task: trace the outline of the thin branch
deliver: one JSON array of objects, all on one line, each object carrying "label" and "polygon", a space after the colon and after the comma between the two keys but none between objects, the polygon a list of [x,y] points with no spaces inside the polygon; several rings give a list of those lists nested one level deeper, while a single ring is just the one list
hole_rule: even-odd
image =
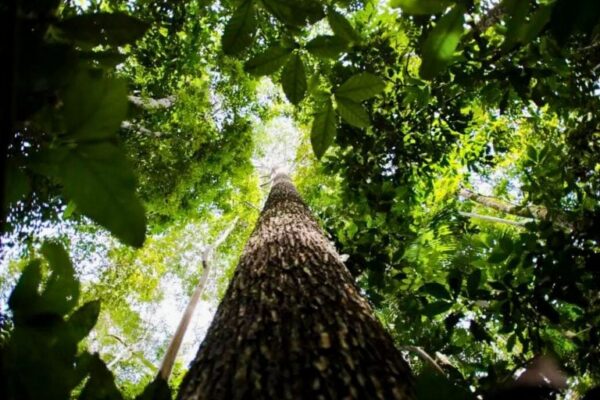
[{"label": "thin branch", "polygon": [[145,98],[137,96],[131,95],[127,97],[129,101],[136,106],[142,108],[146,110],[167,109],[173,106],[174,102],[175,104],[176,97],[172,95],[164,98],[155,99],[151,98]]},{"label": "thin branch", "polygon": [[259,212],[261,211],[258,207],[248,201],[243,201],[243,204]]},{"label": "thin branch", "polygon": [[505,219],[497,217],[490,216],[467,212],[459,212],[459,215],[470,218],[480,219],[489,222],[500,223],[507,224],[523,228],[525,224],[532,221],[517,221]]},{"label": "thin branch", "polygon": [[464,198],[475,202],[486,207],[508,214],[528,218],[531,220],[550,220],[563,229],[573,230],[573,224],[563,215],[551,215],[548,209],[544,207],[531,205],[532,206],[519,206],[497,198],[480,194],[465,188],[461,188],[459,191],[459,195]]},{"label": "thin branch", "polygon": [[167,381],[172,371],[173,365],[190,322],[192,316],[194,312],[204,288],[209,272],[209,265],[206,260],[201,260],[204,268],[201,278],[192,295],[174,335],[169,345],[162,362],[158,374],[158,376]]},{"label": "thin branch", "polygon": [[199,281],[188,303],[175,333],[169,345],[159,369],[158,376],[168,382],[175,360],[196,307],[203,292],[210,270],[210,262],[216,249],[224,242],[234,229],[240,217],[235,217],[231,222],[218,236],[212,245],[207,247],[202,253],[202,258],[203,272]]},{"label": "thin branch", "polygon": [[155,132],[148,129],[144,127],[136,125],[129,121],[122,121],[121,124],[121,128],[129,130],[149,136],[160,137],[164,135],[164,133],[160,132]]},{"label": "thin branch", "polygon": [[418,355],[423,361],[431,366],[435,370],[443,376],[446,376],[445,372],[427,352],[425,352],[423,348],[416,346],[404,346],[400,349],[412,352]]}]

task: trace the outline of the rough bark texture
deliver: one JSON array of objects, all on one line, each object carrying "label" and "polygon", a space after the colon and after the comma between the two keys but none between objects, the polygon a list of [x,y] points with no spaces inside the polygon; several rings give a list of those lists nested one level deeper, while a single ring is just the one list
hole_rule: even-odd
[{"label": "rough bark texture", "polygon": [[366,300],[361,297],[352,277],[286,176],[278,175],[254,232],[248,242],[234,276],[220,305],[207,335],[180,388],[178,399],[413,399],[410,370],[387,333],[375,317]]}]

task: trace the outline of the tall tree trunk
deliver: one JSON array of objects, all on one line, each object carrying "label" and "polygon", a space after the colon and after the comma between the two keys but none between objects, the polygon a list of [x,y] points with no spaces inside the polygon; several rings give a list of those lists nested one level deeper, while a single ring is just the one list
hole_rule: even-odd
[{"label": "tall tree trunk", "polygon": [[414,399],[410,370],[390,337],[378,321],[333,247],[327,240],[287,176],[280,174],[275,177],[272,189],[255,229],[249,240],[230,284],[198,353],[180,387],[178,399],[188,399]]}]

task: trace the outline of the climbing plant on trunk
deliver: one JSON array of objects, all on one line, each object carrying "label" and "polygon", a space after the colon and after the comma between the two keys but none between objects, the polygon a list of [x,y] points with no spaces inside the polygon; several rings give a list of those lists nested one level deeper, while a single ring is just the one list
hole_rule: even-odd
[{"label": "climbing plant on trunk", "polygon": [[335,249],[325,237],[287,175],[278,174],[256,227],[246,246],[234,276],[220,305],[207,335],[180,388],[179,399],[315,399],[320,398],[413,399],[410,370],[388,334],[374,315],[370,305],[362,296]]}]

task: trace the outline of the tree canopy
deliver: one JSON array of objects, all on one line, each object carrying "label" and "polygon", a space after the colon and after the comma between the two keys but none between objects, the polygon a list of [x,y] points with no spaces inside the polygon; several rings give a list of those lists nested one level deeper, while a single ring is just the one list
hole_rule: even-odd
[{"label": "tree canopy", "polygon": [[[239,222],[216,254],[203,307],[213,311],[263,204],[271,168],[288,167],[303,198],[314,212],[416,374],[419,399],[437,399],[431,388],[443,388],[448,399],[501,398],[541,364],[552,364],[532,386],[531,398],[580,398],[600,381],[600,3],[596,0],[330,0],[197,0],[184,2],[151,0],[12,1],[0,5],[4,37],[0,50],[9,69],[2,79],[4,103],[1,149],[2,259],[0,274],[2,375],[9,398],[102,398],[169,397],[167,388],[153,378],[174,328],[168,315],[179,312],[201,275],[200,255],[234,219]],[[170,386],[177,388],[190,354],[178,360]],[[195,347],[206,326],[195,328]]]}]

